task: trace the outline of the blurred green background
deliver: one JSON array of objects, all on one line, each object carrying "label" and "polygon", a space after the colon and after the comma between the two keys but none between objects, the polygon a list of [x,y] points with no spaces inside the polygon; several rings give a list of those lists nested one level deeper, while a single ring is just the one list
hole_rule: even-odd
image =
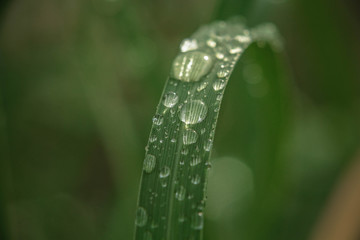
[{"label": "blurred green background", "polygon": [[[263,81],[263,87],[244,81],[245,66],[264,62],[264,75],[275,63],[269,60],[267,50],[248,52],[232,78],[221,110],[213,155],[213,167],[210,174],[208,205],[204,233],[204,239],[295,240],[310,239],[317,228],[339,182],[357,160],[356,153],[360,147],[360,10],[358,1],[294,0],[201,0],[197,1],[177,0],[162,1],[96,0],[1,0],[0,54],[0,240],[112,239],[132,239],[136,204],[144,151],[151,125],[151,119],[180,42],[203,24],[237,15],[245,16],[250,27],[269,20],[277,25],[285,42],[285,58],[281,61],[286,77],[281,81]],[[343,238],[338,240],[360,240],[360,231],[356,238]],[[259,94],[258,88],[267,90]],[[350,224],[360,225],[360,221]]]}]

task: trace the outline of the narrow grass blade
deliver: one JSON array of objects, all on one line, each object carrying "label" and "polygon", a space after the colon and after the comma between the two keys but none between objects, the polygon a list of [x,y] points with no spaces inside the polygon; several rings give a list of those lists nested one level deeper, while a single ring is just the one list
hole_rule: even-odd
[{"label": "narrow grass blade", "polygon": [[156,113],[153,118],[153,124],[146,150],[136,220],[136,239],[201,239],[204,222],[203,212],[206,198],[205,191],[206,187],[207,171],[211,166],[209,160],[220,106],[226,85],[236,63],[246,48],[254,41],[264,42],[269,40],[275,50],[281,48],[275,27],[268,24],[249,31],[242,21],[233,19],[226,22],[218,22],[202,27],[190,38],[183,41],[180,46],[180,52],[174,61],[159,104]]}]

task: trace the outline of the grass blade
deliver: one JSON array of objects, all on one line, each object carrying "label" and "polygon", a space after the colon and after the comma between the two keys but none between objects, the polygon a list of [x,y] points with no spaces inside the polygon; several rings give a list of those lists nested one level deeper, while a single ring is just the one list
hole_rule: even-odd
[{"label": "grass blade", "polygon": [[180,47],[181,52],[175,59],[154,118],[145,157],[136,220],[136,239],[201,239],[204,220],[203,211],[205,204],[205,195],[207,172],[210,166],[209,160],[220,106],[226,85],[236,63],[246,48],[254,41],[262,43],[269,40],[275,50],[281,47],[275,28],[271,25],[267,24],[251,30],[247,29],[241,20],[234,19],[226,22],[217,22],[201,28],[190,38],[183,41]]}]

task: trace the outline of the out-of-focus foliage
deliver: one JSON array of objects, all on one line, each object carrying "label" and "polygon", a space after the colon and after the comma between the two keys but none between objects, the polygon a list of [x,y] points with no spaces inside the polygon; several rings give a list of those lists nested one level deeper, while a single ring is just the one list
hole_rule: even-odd
[{"label": "out-of-focus foliage", "polygon": [[[213,179],[210,175],[208,212],[205,224],[205,239],[300,240],[309,238],[340,176],[349,164],[360,145],[360,75],[358,66],[360,49],[359,18],[355,3],[350,1],[300,0],[186,1],[174,0],[170,1],[78,0],[1,1],[0,53],[0,239],[22,240],[69,239],[132,239],[134,216],[144,150],[150,128],[150,121],[179,43],[202,24],[240,14],[246,17],[251,26],[267,21],[275,22],[284,38],[289,78],[285,79],[284,97],[274,93],[276,82],[269,81],[266,86],[255,86],[246,81],[246,68],[253,64],[270,61],[266,48],[259,52],[251,49],[237,69],[230,82],[220,115],[213,153]],[[234,174],[233,169],[238,169],[240,176]],[[272,69],[264,69],[264,74]]]}]

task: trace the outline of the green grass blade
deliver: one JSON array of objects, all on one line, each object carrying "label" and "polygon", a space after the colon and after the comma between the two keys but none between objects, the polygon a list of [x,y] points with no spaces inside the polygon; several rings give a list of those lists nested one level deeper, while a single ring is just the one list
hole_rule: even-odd
[{"label": "green grass blade", "polygon": [[181,52],[175,59],[154,118],[145,157],[136,220],[136,239],[201,239],[204,220],[203,212],[205,204],[205,195],[207,172],[210,166],[209,160],[220,106],[226,85],[236,63],[244,51],[254,40],[262,44],[266,41],[270,41],[275,49],[281,48],[275,28],[271,25],[266,25],[250,30],[239,20],[231,20],[226,22],[218,22],[202,27],[190,38],[183,41],[180,47]]}]

